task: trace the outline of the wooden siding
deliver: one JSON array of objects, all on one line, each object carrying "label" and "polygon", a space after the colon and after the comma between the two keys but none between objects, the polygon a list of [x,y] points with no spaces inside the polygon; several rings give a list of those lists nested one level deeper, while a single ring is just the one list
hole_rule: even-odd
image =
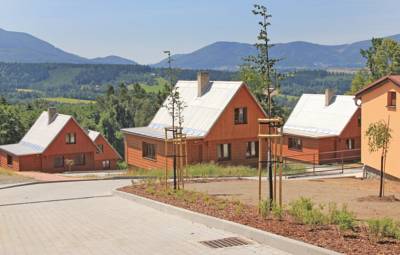
[{"label": "wooden siding", "polygon": [[[242,86],[234,97],[231,101],[227,106],[210,131],[206,137],[205,136],[205,141],[220,140],[243,139],[253,139],[257,137],[258,133],[258,118],[264,118],[265,116],[263,112],[257,104],[250,92],[246,86]],[[234,124],[234,112],[235,108],[240,108],[243,107],[247,107],[247,124]]]},{"label": "wooden siding", "polygon": [[[266,117],[250,93],[246,86],[242,86],[231,101],[213,126],[207,136],[203,139],[188,139],[188,163],[193,164],[203,162],[217,162],[223,164],[255,165],[259,159],[255,158],[246,158],[246,147],[248,141],[257,141],[258,129],[257,119]],[[128,164],[138,167],[148,169],[165,167],[164,142],[163,140],[147,138],[131,134],[125,134],[125,159]],[[222,144],[225,143],[230,143],[232,153],[231,160],[223,161],[218,161],[217,154],[217,144]],[[156,144],[157,155],[155,160],[143,158],[142,153],[142,143],[144,142]],[[247,124],[234,125],[234,109],[243,107],[247,107]],[[168,159],[168,167],[172,168],[172,159]]]},{"label": "wooden siding", "polygon": [[[356,158],[360,156],[361,138],[361,128],[358,123],[358,120],[361,115],[360,109],[356,111],[356,112],[344,129],[340,136],[323,138],[315,138],[300,136],[295,136],[288,134],[284,134],[283,155],[286,158],[297,161],[321,163],[326,163],[330,161],[339,160],[342,156],[346,159]],[[288,148],[288,139],[291,137],[301,138],[303,147],[301,151]],[[348,139],[354,139],[355,143],[355,152],[348,152],[346,141]],[[339,152],[341,151],[347,151],[345,152]]]}]

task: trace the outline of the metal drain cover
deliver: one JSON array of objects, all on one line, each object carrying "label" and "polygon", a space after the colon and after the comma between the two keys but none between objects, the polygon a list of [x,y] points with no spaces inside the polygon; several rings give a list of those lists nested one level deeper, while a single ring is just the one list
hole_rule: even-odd
[{"label": "metal drain cover", "polygon": [[228,237],[230,238],[216,239],[217,240],[200,241],[200,243],[211,248],[221,248],[237,246],[246,245],[250,244],[249,242],[240,238],[236,237]]}]

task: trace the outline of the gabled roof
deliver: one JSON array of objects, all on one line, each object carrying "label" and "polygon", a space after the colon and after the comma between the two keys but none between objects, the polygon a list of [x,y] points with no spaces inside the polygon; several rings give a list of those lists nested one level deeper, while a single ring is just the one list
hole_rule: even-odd
[{"label": "gabled roof", "polygon": [[289,134],[317,138],[335,136],[339,136],[356,112],[358,108],[355,104],[352,96],[337,95],[333,98],[331,103],[329,106],[325,106],[325,94],[303,94],[290,115],[284,126],[284,133]]},{"label": "gabled roof", "polygon": [[[221,114],[242,86],[247,86],[241,81],[211,81],[206,91],[202,96],[198,97],[198,85],[197,81],[179,81],[176,85],[180,95],[186,106],[183,111],[184,120],[183,125],[183,132],[189,137],[202,137],[206,136]],[[165,106],[169,99],[167,99],[158,111],[150,124],[146,127],[128,128],[122,129],[123,132],[136,134],[144,136],[163,139],[165,135],[164,128],[171,126],[171,117]]]},{"label": "gabled roof", "polygon": [[390,81],[394,83],[395,85],[400,86],[400,75],[388,75],[390,76],[385,76],[375,81],[364,88],[360,90],[355,94],[355,98],[360,98],[361,95],[372,90],[377,87],[383,84],[387,81]]},{"label": "gabled roof", "polygon": [[88,130],[88,132],[87,133],[89,137],[96,146],[98,145],[95,143],[96,139],[100,137],[101,136],[111,148],[115,153],[118,157],[120,159],[122,159],[121,155],[118,152],[109,142],[104,136],[102,136],[100,132],[92,130]]},{"label": "gabled roof", "polygon": [[[70,120],[75,121],[72,116],[57,113],[57,115],[49,125],[48,118],[48,112],[44,111],[38,118],[20,142],[15,144],[1,145],[0,150],[2,150],[17,156],[22,156],[26,155],[39,154],[43,153],[54,140]],[[83,132],[88,135],[94,146],[96,146],[94,142],[100,134],[99,132],[91,130],[87,132],[82,129]]]},{"label": "gabled roof", "polygon": [[4,145],[0,146],[0,149],[7,151],[17,156],[43,153],[46,149],[56,137],[72,117],[68,115],[58,114],[56,118],[48,125],[48,112],[44,111],[39,117],[30,129],[22,139],[19,143],[15,144],[8,145]]},{"label": "gabled roof", "polygon": [[88,135],[93,142],[97,139],[100,134],[100,132],[92,130],[88,130]]}]

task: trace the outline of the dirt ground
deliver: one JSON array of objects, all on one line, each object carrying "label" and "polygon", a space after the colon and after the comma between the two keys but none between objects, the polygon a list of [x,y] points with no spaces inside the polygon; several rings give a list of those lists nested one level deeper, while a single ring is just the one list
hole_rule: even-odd
[{"label": "dirt ground", "polygon": [[[393,196],[397,199],[382,201],[375,199],[370,199],[370,196],[377,196],[379,189],[379,179],[373,179],[363,180],[352,178],[339,178],[337,179],[299,180],[289,180],[283,182],[283,203],[287,204],[301,196],[311,198],[314,202],[327,204],[330,202],[335,202],[339,205],[346,204],[351,211],[355,212],[359,219],[364,219],[390,217],[400,221],[400,182],[386,181],[385,186],[385,196]],[[258,182],[251,180],[231,180],[227,181],[214,181],[203,183],[189,183],[185,185],[186,188],[203,192],[220,197],[238,199],[245,203],[257,205],[258,201]],[[265,199],[267,192],[267,183],[263,182],[262,194]]]}]

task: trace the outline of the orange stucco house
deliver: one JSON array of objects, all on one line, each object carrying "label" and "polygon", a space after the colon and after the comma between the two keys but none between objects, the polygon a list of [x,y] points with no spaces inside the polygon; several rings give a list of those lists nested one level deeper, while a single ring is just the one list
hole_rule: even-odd
[{"label": "orange stucco house", "polygon": [[352,161],[359,160],[360,156],[361,138],[361,126],[360,111],[354,103],[354,97],[345,95],[335,95],[330,89],[326,89],[325,94],[303,94],[296,105],[285,124],[283,130],[284,134],[283,149],[283,156],[289,160],[320,164],[345,161]]},{"label": "orange stucco house", "polygon": [[[99,132],[83,129],[72,116],[57,113],[56,108],[49,108],[48,112],[43,112],[19,143],[0,146],[0,166],[18,171],[42,171],[49,172],[80,171],[110,169],[116,169],[116,163],[121,157]],[[68,166],[67,162],[74,162]]]},{"label": "orange stucco house", "polygon": [[390,143],[386,161],[385,173],[390,176],[400,179],[400,110],[398,105],[397,107],[397,99],[400,92],[400,75],[389,75],[391,76],[386,76],[374,82],[355,94],[356,102],[361,108],[362,121],[361,130],[362,134],[361,157],[362,162],[365,164],[366,169],[375,172],[380,171],[380,153],[370,153],[368,145],[368,140],[364,135],[370,124],[382,120],[387,123],[389,120],[389,126],[392,131],[392,139]]},{"label": "orange stucco house", "polygon": [[[254,165],[258,162],[258,130],[257,119],[266,117],[262,108],[249,90],[246,84],[240,81],[209,81],[208,72],[199,72],[197,81],[178,81],[176,85],[181,97],[186,105],[183,111],[184,120],[183,125],[183,131],[187,136],[187,152],[189,164],[204,162],[214,162],[222,164],[231,164]],[[165,135],[164,128],[171,126],[171,117],[165,107],[161,107],[149,125],[144,127],[128,128],[122,129],[125,143],[125,160],[129,165],[145,169],[158,168],[164,168],[166,160],[164,139]],[[169,157],[166,161],[170,168],[173,160]]]}]

